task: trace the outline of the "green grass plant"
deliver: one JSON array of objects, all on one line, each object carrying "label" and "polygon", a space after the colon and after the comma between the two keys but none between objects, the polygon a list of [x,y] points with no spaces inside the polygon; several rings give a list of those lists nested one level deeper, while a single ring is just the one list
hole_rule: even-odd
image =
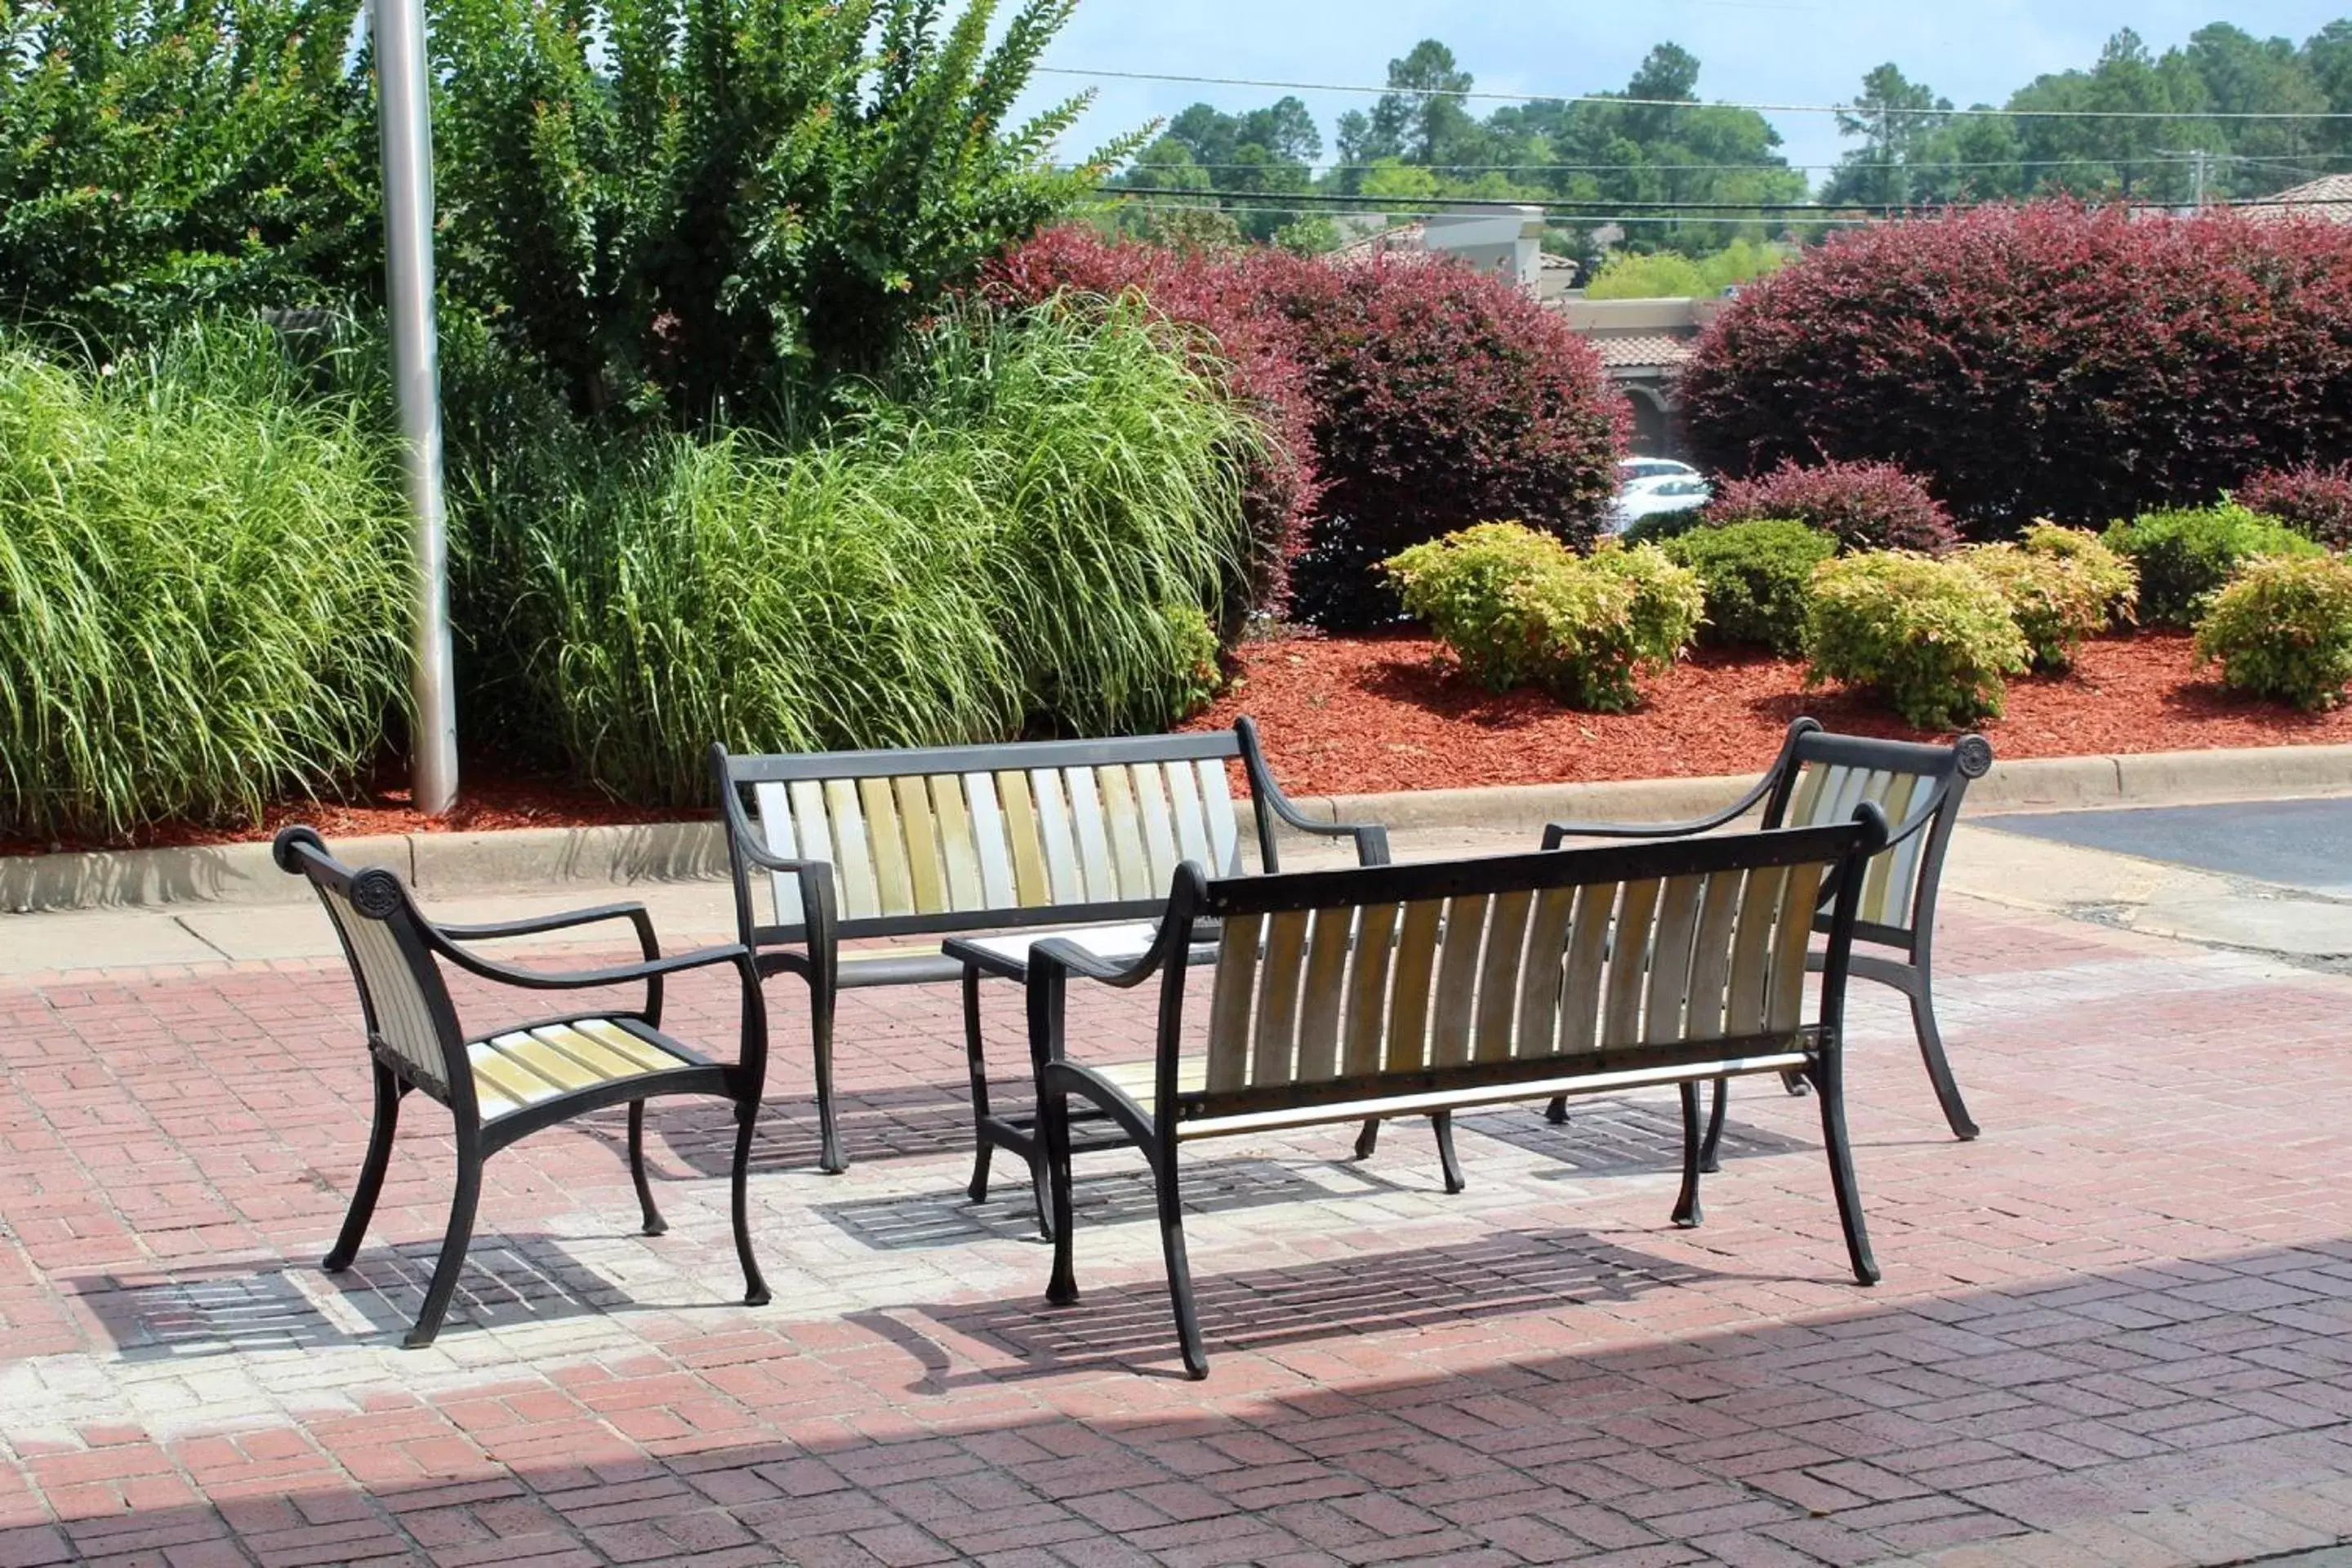
[{"label": "green grass plant", "polygon": [[1262,431],[1164,325],[1125,304],[1088,319],[1058,306],[1007,317],[956,311],[928,326],[901,367],[816,437],[791,445],[744,432],[653,438],[583,474],[561,505],[497,511],[490,525],[519,535],[480,542],[482,560],[520,559],[525,582],[511,633],[530,689],[576,768],[628,799],[678,804],[706,797],[703,752],[714,738],[740,750],[786,751],[957,743],[1041,731],[1106,733],[1165,726],[1199,685],[1201,617],[1234,566],[1241,536],[1241,472]]},{"label": "green grass plant", "polygon": [[378,752],[405,683],[404,573],[399,503],[380,432],[353,401],[318,395],[266,328],[197,322],[147,355],[106,367],[70,368],[0,341],[0,834],[121,837],[152,822],[248,819],[274,795],[339,790]]}]

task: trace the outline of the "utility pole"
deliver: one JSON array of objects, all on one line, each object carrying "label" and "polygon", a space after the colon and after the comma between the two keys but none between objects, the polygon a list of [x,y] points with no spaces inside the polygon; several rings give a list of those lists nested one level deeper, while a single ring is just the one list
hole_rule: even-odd
[{"label": "utility pole", "polygon": [[412,803],[426,816],[441,816],[455,804],[457,784],[452,645],[448,616],[447,550],[432,247],[434,203],[428,72],[423,0],[370,0],[377,76],[385,216],[387,300],[406,493],[410,507],[414,569],[412,622],[413,670]]}]

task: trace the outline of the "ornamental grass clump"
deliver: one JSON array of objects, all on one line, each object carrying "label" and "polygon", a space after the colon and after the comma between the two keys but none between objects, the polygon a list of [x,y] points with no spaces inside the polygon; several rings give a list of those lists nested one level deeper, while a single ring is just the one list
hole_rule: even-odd
[{"label": "ornamental grass clump", "polygon": [[2323,552],[2322,547],[2274,519],[2260,516],[2241,504],[2227,503],[2211,507],[2150,512],[2108,528],[2103,542],[2134,564],[2139,579],[2139,612],[2151,624],[2185,629],[2195,626],[2211,598],[2249,562],[2273,556],[2313,556]]},{"label": "ornamental grass clump", "polygon": [[1581,558],[1549,534],[1518,523],[1485,523],[1407,549],[1381,563],[1411,615],[1425,622],[1471,679],[1496,692],[1537,684],[1575,708],[1622,712],[1638,704],[1637,672],[1667,667],[1687,647],[1704,610],[1703,593],[1696,574],[1675,563],[1654,547],[1606,545]]},{"label": "ornamental grass clump", "polygon": [[1097,319],[1050,307],[1003,318],[966,310],[938,321],[864,412],[805,447],[788,448],[746,433],[653,440],[604,468],[567,504],[530,522],[519,553],[530,563],[520,640],[531,648],[535,698],[575,765],[607,789],[639,802],[691,803],[705,798],[704,751],[712,740],[755,752],[916,746],[1012,739],[1028,731],[1103,734],[1165,727],[1200,693],[1205,619],[1239,557],[1242,474],[1259,427],[1137,308],[1123,305]]},{"label": "ornamental grass clump", "polygon": [[1785,658],[1801,654],[1814,569],[1838,552],[1834,538],[1795,519],[1767,519],[1727,525],[1697,528],[1664,542],[1661,547],[1670,559],[1696,572],[1703,586],[1706,611],[1702,638],[1720,645],[1761,647]]},{"label": "ornamental grass clump", "polygon": [[123,838],[151,822],[252,820],[273,795],[340,791],[375,757],[402,700],[407,666],[404,537],[386,447],[353,403],[316,395],[263,328],[186,327],[156,351],[95,374],[68,369],[17,346],[0,346],[0,834]]},{"label": "ornamental grass clump", "polygon": [[2028,669],[2031,651],[2000,591],[1965,562],[1894,551],[1845,556],[1817,567],[1806,639],[1810,682],[1832,681],[1873,689],[1907,723],[1923,730],[1950,730],[2004,710],[2007,676]]},{"label": "ornamental grass clump", "polygon": [[2020,542],[1974,546],[1958,558],[1994,586],[2007,605],[2015,626],[2028,644],[2034,669],[2059,672],[2071,667],[2077,646],[2105,629],[2119,612],[2127,616],[2136,596],[2136,583],[2128,566],[2089,534],[2038,524]]},{"label": "ornamental grass clump", "polygon": [[2306,710],[2331,708],[2340,702],[2352,674],[2352,564],[2338,557],[2258,559],[2217,595],[2197,629],[2195,645],[2200,659],[2221,664],[2224,684],[2256,696],[2282,700]]}]

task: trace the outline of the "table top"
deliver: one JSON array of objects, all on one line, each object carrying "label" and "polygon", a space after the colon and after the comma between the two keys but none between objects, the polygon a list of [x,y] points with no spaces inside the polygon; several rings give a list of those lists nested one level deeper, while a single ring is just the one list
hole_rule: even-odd
[{"label": "table top", "polygon": [[1158,936],[1158,923],[1147,920],[1069,927],[1038,929],[992,936],[950,938],[941,944],[945,954],[990,974],[1025,983],[1029,951],[1037,943],[1051,940],[1069,941],[1093,956],[1113,963],[1131,963],[1150,951]]}]

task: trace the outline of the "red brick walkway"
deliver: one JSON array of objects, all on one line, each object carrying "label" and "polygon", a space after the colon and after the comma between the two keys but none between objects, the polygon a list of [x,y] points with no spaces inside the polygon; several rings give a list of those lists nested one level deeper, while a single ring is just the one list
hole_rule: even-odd
[{"label": "red brick walkway", "polygon": [[[492,1163],[475,1258],[450,1328],[431,1352],[393,1349],[440,1232],[448,1148],[426,1105],[410,1118],[368,1253],[342,1281],[318,1273],[363,1139],[364,1079],[346,980],[331,968],[176,973],[0,991],[0,1562],[876,1563],[2230,1563],[2352,1538],[2352,982],[1964,905],[1948,916],[1946,1031],[1987,1138],[1966,1147],[1945,1137],[1897,1010],[1864,987],[1856,1022],[1858,1157],[1885,1285],[1845,1283],[1810,1102],[1748,1088],[1701,1230],[1668,1227],[1677,1123],[1660,1099],[1590,1104],[1563,1130],[1522,1109],[1464,1120],[1470,1193],[1444,1196],[1423,1136],[1401,1123],[1365,1165],[1330,1131],[1196,1151],[1191,1235],[1215,1372],[1204,1385],[1175,1379],[1154,1235],[1136,1171],[1111,1156],[1081,1169],[1080,1307],[1048,1313],[1019,1181],[971,1209],[952,998],[943,991],[849,1005],[852,1173],[817,1177],[793,998],[753,1192],[775,1305],[744,1310],[726,1236],[719,1107],[676,1106],[656,1118],[668,1237],[640,1238],[612,1122],[541,1136]],[[1127,997],[1085,1015],[1082,1038],[1141,1040],[1146,1019]],[[689,1037],[722,1014],[712,992],[679,1014]],[[1014,1060],[1011,994],[994,998],[1003,1060]]]}]

